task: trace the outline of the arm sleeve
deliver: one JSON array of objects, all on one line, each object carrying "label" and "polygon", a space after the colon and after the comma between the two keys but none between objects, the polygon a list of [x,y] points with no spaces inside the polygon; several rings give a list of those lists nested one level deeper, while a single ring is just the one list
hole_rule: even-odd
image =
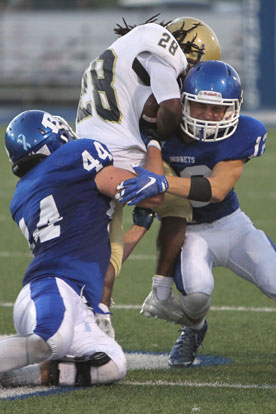
[{"label": "arm sleeve", "polygon": [[177,74],[175,69],[164,61],[155,56],[151,55],[146,59],[141,61],[141,62],[147,71],[150,77],[151,83],[151,88],[154,95],[158,103],[170,99],[180,98],[180,91],[179,86],[177,82]]}]

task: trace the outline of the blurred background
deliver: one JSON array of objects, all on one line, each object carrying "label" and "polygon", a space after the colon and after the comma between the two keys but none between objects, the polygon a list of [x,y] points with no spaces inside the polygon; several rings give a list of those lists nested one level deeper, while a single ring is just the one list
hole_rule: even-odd
[{"label": "blurred background", "polygon": [[178,0],[0,0],[0,123],[8,122],[14,115],[23,110],[37,108],[55,111],[73,122],[77,108],[82,74],[87,65],[117,38],[113,31],[117,23],[122,24],[122,17],[131,25],[142,23],[155,14],[160,13],[159,20],[169,21],[181,16],[191,16],[203,20],[217,33],[222,49],[222,59],[231,64],[239,73],[244,87],[244,100],[243,111],[254,115],[267,124],[276,124],[276,0],[196,0],[192,1]]}]

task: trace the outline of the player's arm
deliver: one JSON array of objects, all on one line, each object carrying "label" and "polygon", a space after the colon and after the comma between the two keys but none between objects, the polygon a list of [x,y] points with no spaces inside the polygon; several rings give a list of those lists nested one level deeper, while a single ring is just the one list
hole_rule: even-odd
[{"label": "player's arm", "polygon": [[212,196],[210,202],[219,202],[223,201],[226,196],[229,192],[235,185],[239,179],[242,174],[244,168],[245,162],[244,160],[232,160],[230,161],[226,161],[220,162],[214,167],[210,176],[208,179],[211,185],[211,190]]},{"label": "player's arm", "polygon": [[[118,184],[127,179],[135,177],[134,174],[126,170],[112,166],[108,166],[104,168],[96,175],[95,180],[98,189],[101,193],[110,197],[114,198],[118,190],[117,189]],[[150,208],[162,203],[164,198],[163,194],[158,194],[158,195],[148,198],[140,205]]]},{"label": "player's arm", "polygon": [[167,139],[176,129],[179,125],[181,120],[182,112],[180,93],[180,89],[177,80],[177,74],[175,69],[168,64],[153,56],[147,61],[147,69],[150,75],[152,92],[158,104],[156,107],[157,111],[156,117],[157,127],[157,133],[160,139]]},{"label": "player's arm", "polygon": [[[198,176],[193,176],[189,178],[159,175],[154,174],[140,167],[135,168],[136,172],[140,174],[134,179],[130,179],[123,183],[118,187],[119,192],[116,196],[116,199],[129,205],[137,204],[147,197],[153,196],[161,192],[166,192],[195,201],[212,202],[221,202],[236,183],[242,174],[245,160],[232,160],[218,163],[213,169],[210,177]],[[145,182],[148,182],[147,187],[143,186]]]},{"label": "player's arm", "polygon": [[161,148],[160,143],[154,140],[151,140],[148,145],[147,148],[147,156],[146,161],[144,167],[145,168],[150,171],[156,174],[164,174],[163,162],[161,152]]},{"label": "player's arm", "polygon": [[157,134],[161,139],[165,139],[169,137],[176,129],[180,123],[181,119],[181,103],[180,99],[169,99],[159,103],[159,108],[157,114]]},{"label": "player's arm", "polygon": [[190,178],[170,177],[166,177],[169,185],[167,192],[190,199],[198,201],[221,202],[237,182],[243,172],[244,164],[244,160],[233,160],[229,161],[222,161],[215,165],[210,176],[208,177],[194,177]]}]

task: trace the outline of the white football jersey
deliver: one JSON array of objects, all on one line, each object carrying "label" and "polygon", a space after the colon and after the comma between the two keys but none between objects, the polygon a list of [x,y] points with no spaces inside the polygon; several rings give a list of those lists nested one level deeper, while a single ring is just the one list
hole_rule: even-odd
[{"label": "white football jersey", "polygon": [[[91,138],[96,139],[106,144],[109,149],[113,154],[125,151],[141,152],[145,155],[145,146],[140,136],[139,127],[139,122],[145,102],[152,92],[151,87],[143,82],[137,75],[132,66],[135,58],[145,56],[146,52],[162,61],[174,70],[176,79],[186,69],[187,61],[185,56],[172,34],[165,28],[160,25],[152,23],[139,26],[117,40],[97,58],[91,63],[84,73],[82,80],[82,87],[76,123],[76,131],[79,137]],[[167,100],[168,90],[165,95]]]}]

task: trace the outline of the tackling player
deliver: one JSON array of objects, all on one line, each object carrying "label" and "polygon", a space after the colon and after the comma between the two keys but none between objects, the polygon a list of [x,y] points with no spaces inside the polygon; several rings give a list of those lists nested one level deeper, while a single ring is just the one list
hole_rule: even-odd
[{"label": "tackling player", "polygon": [[[206,24],[197,19],[186,17],[178,18],[168,24],[156,23],[156,15],[144,24],[136,26],[131,26],[125,23],[125,27],[118,25],[115,31],[121,37],[92,62],[84,72],[76,122],[76,130],[79,137],[93,138],[105,143],[113,155],[114,165],[132,171],[132,164],[145,165],[147,149],[140,135],[139,122],[147,99],[153,94],[158,104],[158,109],[153,120],[145,113],[144,121],[157,124],[155,134],[160,139],[166,139],[175,131],[181,120],[181,104],[179,84],[181,78],[189,67],[200,61],[220,58],[220,47],[215,34]],[[123,252],[122,211],[117,206],[116,215],[112,224],[111,236],[112,250],[111,263],[106,279],[106,289],[108,293],[104,295],[102,309],[107,310],[106,306],[110,306],[111,294],[114,277],[120,271]],[[184,237],[186,219],[191,213],[190,202],[179,198],[173,205],[158,212],[163,219],[174,215],[180,235],[181,245]],[[169,253],[164,250],[160,256],[161,261],[158,272],[165,275],[175,258],[172,251],[172,240]],[[110,325],[109,335],[115,335]],[[177,255],[180,247],[177,245],[175,250]],[[131,240],[127,239],[125,244],[131,244]],[[171,237],[175,239],[174,231]]]},{"label": "tackling player", "polygon": [[[182,332],[170,353],[169,362],[171,366],[189,367],[193,362],[198,348],[202,342],[207,331],[206,315],[210,307],[214,283],[212,268],[218,266],[227,267],[241,277],[253,283],[270,298],[276,300],[276,247],[263,231],[256,229],[248,216],[241,211],[234,187],[241,176],[246,163],[253,158],[264,154],[267,135],[266,127],[260,122],[252,117],[240,115],[240,108],[242,100],[242,90],[238,73],[229,65],[218,60],[200,63],[190,70],[184,81],[182,92],[183,108],[181,127],[176,134],[166,141],[162,149],[163,157],[181,177],[171,177],[157,176],[138,168],[137,171],[140,175],[121,184],[121,202],[138,203],[144,198],[158,193],[166,188],[168,192],[191,200],[194,215],[187,227],[186,237],[174,273],[174,281],[180,293],[178,297],[173,296],[171,303],[157,299],[154,281],[152,290],[142,306],[142,312],[147,316],[154,316],[184,325]],[[144,191],[137,193],[138,189],[148,184],[150,178],[151,182]]]},{"label": "tackling player", "polygon": [[[113,166],[113,159],[105,144],[89,139],[78,139],[65,120],[43,111],[32,110],[21,113],[11,121],[6,130],[5,145],[12,164],[12,172],[20,178],[10,206],[12,216],[26,238],[34,256],[23,277],[23,286],[14,305],[14,324],[18,335],[0,341],[0,381],[5,384],[11,380],[30,383],[40,380],[40,367],[36,365],[14,374],[13,370],[46,360],[57,361],[55,375],[50,379],[52,383],[63,385],[86,385],[118,381],[125,376],[127,367],[124,354],[118,343],[103,332],[95,322],[95,312],[101,312],[99,305],[102,295],[105,274],[110,258],[110,245],[108,227],[114,208],[113,197],[120,179],[134,176],[130,172]],[[160,151],[151,146],[147,154],[153,161],[162,165]],[[163,199],[151,199],[153,206]]]}]

